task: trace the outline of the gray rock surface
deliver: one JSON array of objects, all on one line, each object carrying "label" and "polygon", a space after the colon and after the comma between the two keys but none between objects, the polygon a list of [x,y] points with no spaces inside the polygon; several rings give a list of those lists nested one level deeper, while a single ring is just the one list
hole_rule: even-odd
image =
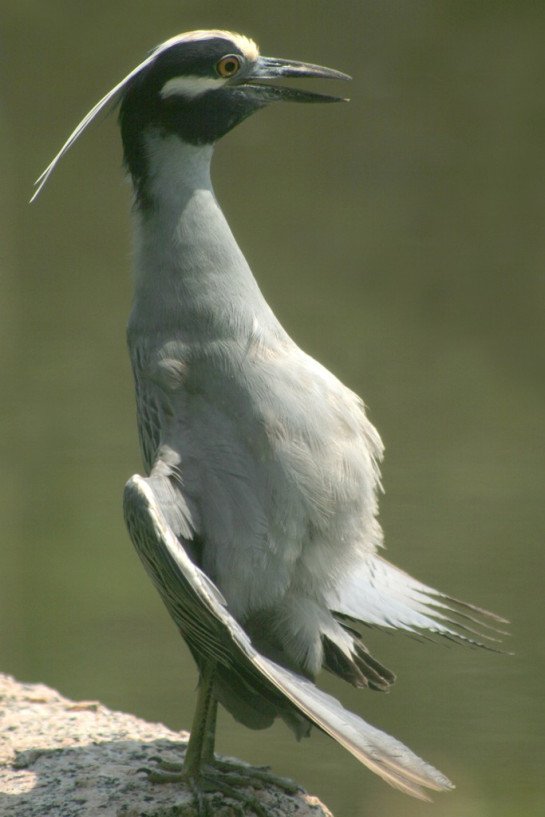
[{"label": "gray rock surface", "polygon": [[[196,814],[193,797],[182,784],[151,785],[142,769],[154,767],[153,757],[161,756],[166,761],[179,762],[186,745],[188,733],[175,733],[160,724],[147,723],[131,715],[110,710],[96,701],[73,702],[43,684],[20,684],[9,676],[0,674],[0,817],[139,817],[192,817]],[[302,792],[290,797],[274,787],[257,790],[249,789],[245,793],[256,798],[272,817],[332,817],[331,812],[315,798]],[[242,813],[233,802],[219,794],[213,794],[212,812],[219,817]]]}]

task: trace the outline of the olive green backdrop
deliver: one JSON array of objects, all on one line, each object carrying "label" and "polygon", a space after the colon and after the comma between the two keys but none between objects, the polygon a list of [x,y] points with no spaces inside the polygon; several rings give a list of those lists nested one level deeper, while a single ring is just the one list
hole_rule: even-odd
[{"label": "olive green backdrop", "polygon": [[348,106],[276,106],[255,116],[226,138],[215,155],[215,190],[268,299],[294,338],[363,396],[387,446],[382,517],[390,558],[424,580],[512,618],[515,657],[437,646],[370,631],[368,643],[400,677],[389,696],[357,691],[324,676],[323,685],[372,722],[395,734],[454,779],[458,789],[427,806],[390,790],[322,734],[298,745],[282,725],[259,734],[221,718],[218,748],[293,776],[328,803],[337,816],[538,817],[544,809],[543,586],[544,489],[545,103],[545,4],[525,2],[439,2],[368,0],[246,2],[97,0],[3,0],[0,12],[0,532],[0,668],[26,681],[46,682],[72,698],[91,698],[179,729],[189,727],[197,676],[190,658],[139,563],[123,527],[120,503],[123,483],[140,466],[124,328],[130,302],[129,190],[123,179],[115,115],[95,125],[66,157],[36,203],[28,206],[33,182],[83,114],[157,43],[178,32],[199,27],[229,27],[255,37],[266,54],[329,64],[353,75]]}]

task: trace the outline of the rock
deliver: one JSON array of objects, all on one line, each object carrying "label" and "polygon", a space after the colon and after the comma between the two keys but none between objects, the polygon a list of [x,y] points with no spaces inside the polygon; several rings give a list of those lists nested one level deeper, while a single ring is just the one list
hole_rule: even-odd
[{"label": "rock", "polygon": [[[193,795],[181,783],[156,785],[150,783],[144,770],[154,767],[157,755],[166,761],[179,763],[187,743],[188,733],[174,733],[161,724],[148,723],[131,715],[110,710],[96,701],[73,702],[43,684],[21,684],[8,676],[0,674],[0,817],[112,817],[194,817],[196,813]],[[273,786],[257,790],[247,789],[245,794],[255,797],[270,817],[332,817],[331,812],[316,798],[301,792],[290,796]],[[227,817],[241,812],[234,802],[218,793],[210,796],[211,810],[216,817]]]}]

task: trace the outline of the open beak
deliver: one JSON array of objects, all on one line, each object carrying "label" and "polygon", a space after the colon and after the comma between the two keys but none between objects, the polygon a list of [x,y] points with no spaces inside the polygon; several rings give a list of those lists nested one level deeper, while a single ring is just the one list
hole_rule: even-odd
[{"label": "open beak", "polygon": [[268,84],[262,84],[263,81],[297,77],[302,78],[319,78],[343,80],[351,80],[350,76],[334,69],[303,62],[264,57],[259,57],[249,73],[240,80],[245,87],[251,86],[257,92],[264,102],[283,101],[306,102],[330,102],[347,101],[342,97],[327,95],[315,92]]}]

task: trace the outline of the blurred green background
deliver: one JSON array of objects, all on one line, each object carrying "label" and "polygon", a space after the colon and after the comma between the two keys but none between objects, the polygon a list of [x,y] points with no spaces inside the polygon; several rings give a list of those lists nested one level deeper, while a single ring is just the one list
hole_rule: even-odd
[{"label": "blurred green background", "polygon": [[399,737],[455,780],[458,789],[427,806],[394,792],[321,734],[298,745],[282,725],[258,734],[221,718],[218,748],[293,776],[324,800],[338,817],[542,815],[545,807],[543,599],[545,506],[544,361],[545,231],[545,5],[535,2],[340,0],[249,2],[94,0],[15,0],[0,9],[0,342],[1,389],[0,530],[0,669],[25,681],[46,682],[72,698],[94,699],[178,729],[190,727],[196,674],[185,647],[138,562],[123,526],[120,503],[124,481],[140,467],[124,327],[130,303],[129,193],[120,169],[121,150],[114,116],[103,119],[69,152],[34,206],[27,205],[34,181],[84,113],[156,44],[176,33],[198,27],[228,27],[255,37],[265,54],[319,62],[352,74],[349,106],[273,106],[228,135],[215,157],[215,191],[270,303],[297,342],[363,396],[387,446],[382,513],[389,558],[431,584],[512,618],[514,657],[429,645],[371,631],[368,641],[379,658],[398,672],[398,684],[389,696],[356,691],[325,676],[322,684],[368,720]]}]

